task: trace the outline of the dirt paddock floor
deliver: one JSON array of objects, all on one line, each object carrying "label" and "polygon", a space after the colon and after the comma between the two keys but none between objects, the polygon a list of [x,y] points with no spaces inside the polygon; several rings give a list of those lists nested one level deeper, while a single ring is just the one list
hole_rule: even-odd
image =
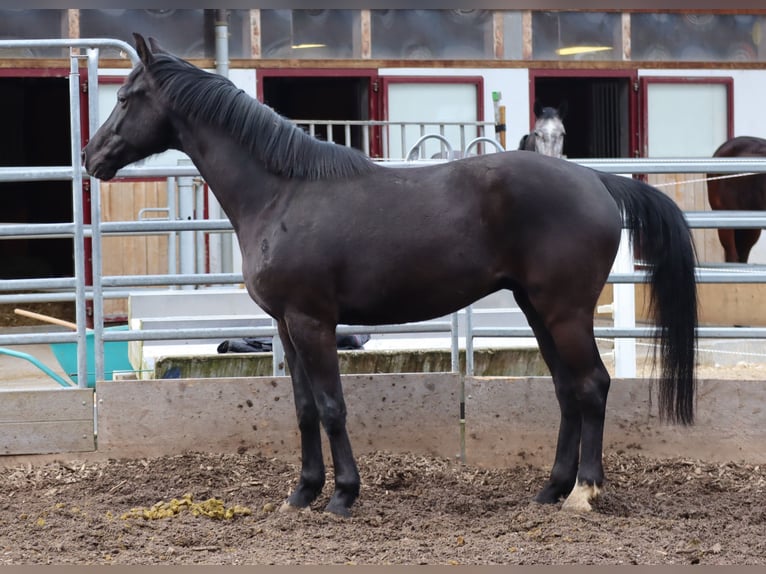
[{"label": "dirt paddock floor", "polygon": [[363,488],[350,518],[342,519],[322,512],[331,492],[330,483],[310,511],[281,513],[277,509],[299,475],[297,464],[250,454],[213,454],[191,453],[147,459],[50,462],[43,464],[20,463],[0,468],[0,564],[264,564],[406,564],[459,565],[510,564],[645,564],[766,565],[766,466],[744,463],[712,463],[684,458],[657,460],[634,454],[611,452],[604,457],[608,483],[591,513],[579,514],[561,510],[559,505],[539,505],[530,500],[547,476],[547,469],[525,465],[502,468],[482,468],[433,457],[378,452],[358,457]]},{"label": "dirt paddock floor", "polygon": [[[658,459],[634,444],[622,451],[605,451],[606,487],[589,514],[577,514],[561,510],[559,505],[538,505],[531,500],[548,476],[550,461],[540,467],[526,464],[487,469],[449,459],[380,451],[358,456],[363,489],[350,518],[342,519],[321,512],[331,495],[332,469],[328,469],[328,486],[309,512],[283,513],[276,510],[298,479],[298,462],[264,457],[257,454],[182,453],[172,456],[122,460],[83,456],[0,457],[0,565],[41,564],[175,564],[233,565],[238,564],[405,564],[462,565],[506,564],[533,565],[581,564],[766,565],[766,444],[763,459],[717,463],[687,458]],[[732,366],[700,366],[699,377],[766,380],[766,364],[739,363]]]}]

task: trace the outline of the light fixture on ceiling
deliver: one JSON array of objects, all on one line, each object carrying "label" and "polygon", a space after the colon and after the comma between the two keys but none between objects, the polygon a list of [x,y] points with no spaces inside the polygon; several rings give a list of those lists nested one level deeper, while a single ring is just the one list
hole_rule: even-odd
[{"label": "light fixture on ceiling", "polygon": [[295,44],[290,47],[293,49],[301,49],[318,48],[322,48],[326,47],[326,44],[320,43],[304,43],[300,44]]},{"label": "light fixture on ceiling", "polygon": [[573,46],[557,49],[556,52],[557,54],[563,56],[579,55],[581,54],[613,50],[613,47],[607,46]]}]

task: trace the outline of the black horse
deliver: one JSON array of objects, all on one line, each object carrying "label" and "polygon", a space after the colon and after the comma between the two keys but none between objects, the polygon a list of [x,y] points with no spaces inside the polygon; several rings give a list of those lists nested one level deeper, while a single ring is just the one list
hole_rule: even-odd
[{"label": "black horse", "polygon": [[[713,210],[747,210],[760,211],[766,209],[766,173],[737,175],[733,177],[720,174],[708,174],[709,179],[707,183],[709,204]],[[725,262],[746,263],[752,248],[761,236],[761,228],[745,229],[722,229],[718,230],[719,239],[724,251]],[[725,141],[714,153],[713,157],[748,157],[761,158],[766,157],[766,139],[750,136],[738,136]]]},{"label": "black horse", "polygon": [[518,149],[537,152],[549,156],[559,158],[563,157],[563,148],[566,131],[563,123],[568,107],[565,101],[557,108],[551,107],[543,107],[537,100],[534,105],[534,112],[536,119],[533,131],[521,138]]},{"label": "black horse", "polygon": [[517,151],[476,156],[428,167],[382,167],[354,149],[316,140],[221,76],[203,71],[135,35],[140,61],[119,91],[116,107],[82,152],[88,173],[107,181],[129,163],[173,147],[187,153],[211,187],[233,225],[242,248],[244,281],[252,298],[276,320],[290,370],[301,441],[302,466],[299,483],[283,507],[302,509],[314,501],[326,483],[319,424],[328,435],[335,472],[335,489],[326,510],[346,516],[360,491],[360,479],[346,427],[346,412],[337,357],[335,330],[339,323],[371,325],[417,321],[447,315],[499,289],[511,289],[526,316],[552,374],[561,415],[558,444],[550,479],[535,499],[550,504],[569,494],[565,505],[586,510],[603,483],[602,444],[609,377],[594,340],[593,311],[616,255],[623,222],[641,241],[656,309],[663,370],[658,401],[664,420],[693,422],[695,382],[694,373],[697,311],[694,246],[682,212],[665,194],[638,181],[601,172],[535,153]]}]

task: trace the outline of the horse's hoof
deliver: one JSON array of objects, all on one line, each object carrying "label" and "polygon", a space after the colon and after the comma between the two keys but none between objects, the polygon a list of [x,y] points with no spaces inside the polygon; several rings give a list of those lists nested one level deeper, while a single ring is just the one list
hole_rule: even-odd
[{"label": "horse's hoof", "polygon": [[550,486],[546,486],[534,497],[533,501],[537,503],[544,504],[557,504],[561,496],[560,491],[557,487]]},{"label": "horse's hoof", "polygon": [[562,505],[562,510],[578,512],[589,512],[593,509],[589,501],[594,499],[599,495],[600,491],[599,487],[595,485],[577,484]]},{"label": "horse's hoof", "polygon": [[349,507],[335,500],[331,500],[326,507],[325,510],[326,513],[330,513],[340,517],[347,518],[351,516],[351,512]]}]

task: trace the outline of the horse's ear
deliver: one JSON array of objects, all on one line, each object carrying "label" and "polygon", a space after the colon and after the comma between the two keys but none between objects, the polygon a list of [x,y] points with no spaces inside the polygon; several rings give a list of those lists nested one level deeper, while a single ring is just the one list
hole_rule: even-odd
[{"label": "horse's ear", "polygon": [[537,118],[541,117],[543,108],[542,104],[537,100],[535,100],[533,108],[534,114]]},{"label": "horse's ear", "polygon": [[562,101],[558,109],[558,113],[559,117],[563,120],[565,117],[567,113],[568,109],[568,104],[567,100],[563,100],[565,101]]},{"label": "horse's ear", "polygon": [[150,64],[153,60],[153,56],[146,43],[145,39],[141,35],[137,33],[133,33],[134,38],[136,43],[136,49],[140,58],[141,62],[146,66]]}]

